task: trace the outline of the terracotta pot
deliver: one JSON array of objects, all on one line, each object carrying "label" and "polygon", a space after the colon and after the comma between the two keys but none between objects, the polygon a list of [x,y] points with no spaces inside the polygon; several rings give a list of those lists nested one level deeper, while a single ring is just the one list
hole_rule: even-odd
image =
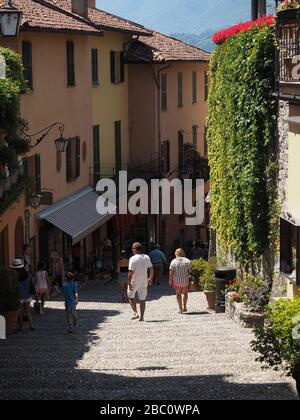
[{"label": "terracotta pot", "polygon": [[18,317],[20,310],[16,310],[18,311],[7,311],[0,313],[5,317],[6,323],[6,334],[9,335],[14,333],[16,329]]},{"label": "terracotta pot", "polygon": [[216,298],[216,292],[212,291],[204,291],[204,293],[206,297],[208,304],[208,309],[215,310]]}]

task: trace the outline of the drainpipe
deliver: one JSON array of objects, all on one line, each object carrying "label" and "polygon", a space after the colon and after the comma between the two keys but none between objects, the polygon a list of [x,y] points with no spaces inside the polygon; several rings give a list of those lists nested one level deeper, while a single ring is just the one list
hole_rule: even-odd
[{"label": "drainpipe", "polygon": [[[157,70],[157,74],[156,75],[155,68],[155,64],[152,68],[154,80],[157,88],[157,143],[159,160],[160,162],[161,140],[161,89],[160,76],[162,72],[168,69],[173,65],[169,64],[164,67],[160,69]],[[161,215],[157,215],[156,229],[157,235],[156,242],[160,243],[161,239]]]},{"label": "drainpipe", "polygon": [[267,8],[266,5],[266,0],[259,0],[258,5],[258,13],[259,17],[262,17],[266,15]]},{"label": "drainpipe", "polygon": [[251,20],[254,21],[258,18],[258,1],[260,0],[251,0]]}]

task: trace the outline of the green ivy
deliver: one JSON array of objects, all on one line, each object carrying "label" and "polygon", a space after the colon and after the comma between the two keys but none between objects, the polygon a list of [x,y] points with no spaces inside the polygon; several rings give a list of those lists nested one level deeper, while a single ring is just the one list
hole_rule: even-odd
[{"label": "green ivy", "polygon": [[277,177],[276,154],[276,104],[272,94],[275,83],[274,54],[275,46],[274,27],[267,27],[260,29],[254,28],[229,39],[214,51],[211,61],[211,85],[209,97],[208,132],[209,157],[211,186],[211,222],[223,247],[230,251],[241,265],[247,267],[263,256],[273,240],[271,233],[275,231],[272,226],[276,204],[276,181]]},{"label": "green ivy", "polygon": [[19,113],[20,105],[20,94],[23,94],[27,92],[26,83],[23,74],[23,67],[20,56],[15,52],[7,48],[0,48],[0,54],[4,56],[6,64],[6,78],[0,80],[0,151],[1,159],[0,164],[4,166],[6,164],[9,166],[16,161],[16,155],[21,154],[25,154],[29,149],[29,144],[24,139],[20,138],[19,133],[22,121],[21,121]]}]

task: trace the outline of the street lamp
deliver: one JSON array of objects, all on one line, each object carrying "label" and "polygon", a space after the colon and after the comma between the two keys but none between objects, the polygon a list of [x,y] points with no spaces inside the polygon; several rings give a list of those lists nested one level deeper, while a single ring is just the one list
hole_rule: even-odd
[{"label": "street lamp", "polygon": [[59,126],[60,133],[60,137],[54,141],[57,152],[65,152],[68,141],[63,135],[65,128],[64,124],[60,122],[56,122],[33,134],[27,134],[28,129],[28,123],[25,121],[23,121],[23,128],[22,128],[24,139],[27,140],[31,143],[34,138],[37,137],[34,144],[31,147],[33,148],[39,145],[54,127]]},{"label": "street lamp", "polygon": [[1,30],[1,34],[4,36],[17,36],[19,33],[20,28],[21,24],[21,20],[23,12],[12,5],[11,0],[7,0],[5,4],[0,7],[0,16]]},{"label": "street lamp", "polygon": [[40,205],[40,201],[42,197],[43,196],[35,192],[34,192],[29,195],[29,202],[30,206],[36,210]]}]

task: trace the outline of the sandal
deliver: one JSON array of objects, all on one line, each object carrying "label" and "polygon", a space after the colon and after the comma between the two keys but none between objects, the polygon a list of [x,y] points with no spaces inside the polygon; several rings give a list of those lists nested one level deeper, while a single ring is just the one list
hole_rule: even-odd
[{"label": "sandal", "polygon": [[137,314],[135,314],[131,319],[131,320],[135,320],[139,319],[139,315]]}]

